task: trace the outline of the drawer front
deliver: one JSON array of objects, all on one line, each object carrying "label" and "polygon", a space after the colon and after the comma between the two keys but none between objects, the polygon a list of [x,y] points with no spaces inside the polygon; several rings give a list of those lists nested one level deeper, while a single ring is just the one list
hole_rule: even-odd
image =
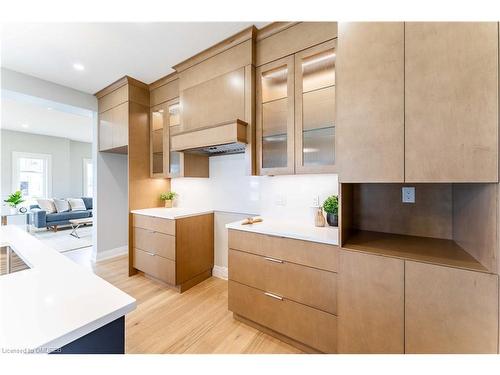
[{"label": "drawer front", "polygon": [[175,262],[171,260],[152,254],[136,248],[134,248],[133,264],[134,268],[144,272],[171,285],[175,285]]},{"label": "drawer front", "polygon": [[133,226],[136,227],[153,231],[175,236],[175,220],[166,219],[137,214],[133,214]]},{"label": "drawer front", "polygon": [[141,228],[135,227],[133,229],[134,236],[133,237],[133,247],[151,253],[167,258],[171,260],[175,260],[175,237],[173,236]]},{"label": "drawer front", "polygon": [[237,230],[230,229],[228,234],[229,248],[244,251],[258,255],[270,257],[325,270],[337,272],[338,268],[338,246],[317,243],[313,242],[253,233]]},{"label": "drawer front", "polygon": [[337,353],[336,343],[337,319],[334,315],[285,299],[278,299],[261,291],[230,280],[229,285],[229,310],[308,346],[326,353]]},{"label": "drawer front", "polygon": [[337,310],[337,274],[332,272],[304,266],[273,258],[265,257],[230,249],[229,254],[229,279],[265,291],[280,295],[294,301],[334,314]]}]

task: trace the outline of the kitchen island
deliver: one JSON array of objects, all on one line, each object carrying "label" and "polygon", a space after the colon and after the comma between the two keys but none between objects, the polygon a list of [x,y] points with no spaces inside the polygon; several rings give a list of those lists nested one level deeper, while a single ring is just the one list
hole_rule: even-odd
[{"label": "kitchen island", "polygon": [[1,226],[0,231],[0,246],[11,248],[15,253],[29,268],[21,271],[0,276],[0,353],[59,353],[82,354],[124,354],[125,326],[125,315],[136,308],[136,300],[88,270],[73,262],[62,254],[44,244],[18,227],[14,226]]}]

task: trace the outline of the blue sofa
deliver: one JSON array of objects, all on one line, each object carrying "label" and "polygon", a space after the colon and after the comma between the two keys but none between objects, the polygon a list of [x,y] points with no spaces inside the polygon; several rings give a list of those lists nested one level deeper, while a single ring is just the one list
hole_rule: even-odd
[{"label": "blue sofa", "polygon": [[90,197],[82,197],[85,205],[86,209],[85,211],[70,211],[57,213],[52,213],[48,214],[47,212],[43,210],[37,205],[30,205],[30,223],[37,228],[52,228],[57,231],[57,225],[70,225],[69,220],[74,219],[87,218],[93,216],[92,212],[93,208],[93,199]]}]

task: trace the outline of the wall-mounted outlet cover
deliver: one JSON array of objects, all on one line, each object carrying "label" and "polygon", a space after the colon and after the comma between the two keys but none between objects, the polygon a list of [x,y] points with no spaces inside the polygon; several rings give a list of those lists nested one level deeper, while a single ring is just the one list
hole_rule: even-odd
[{"label": "wall-mounted outlet cover", "polygon": [[319,207],[320,205],[320,200],[318,195],[314,195],[316,196],[313,196],[312,205],[314,207]]},{"label": "wall-mounted outlet cover", "polygon": [[403,187],[402,190],[402,202],[405,203],[415,203],[415,187]]},{"label": "wall-mounted outlet cover", "polygon": [[277,194],[275,197],[275,204],[279,206],[286,206],[286,199],[285,195],[281,194]]}]

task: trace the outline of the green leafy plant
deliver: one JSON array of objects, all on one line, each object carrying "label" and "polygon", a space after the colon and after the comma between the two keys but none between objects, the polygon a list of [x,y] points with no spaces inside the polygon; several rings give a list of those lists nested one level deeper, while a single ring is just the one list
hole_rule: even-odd
[{"label": "green leafy plant", "polygon": [[169,200],[173,200],[177,195],[177,193],[173,192],[166,192],[168,193],[163,193],[160,195],[160,199],[163,201]]},{"label": "green leafy plant", "polygon": [[21,191],[16,191],[8,196],[8,199],[4,200],[8,205],[14,208],[18,206],[20,204],[24,202]]},{"label": "green leafy plant", "polygon": [[333,196],[330,196],[324,201],[323,206],[324,211],[331,214],[338,215],[338,197],[335,195],[331,195]]}]

